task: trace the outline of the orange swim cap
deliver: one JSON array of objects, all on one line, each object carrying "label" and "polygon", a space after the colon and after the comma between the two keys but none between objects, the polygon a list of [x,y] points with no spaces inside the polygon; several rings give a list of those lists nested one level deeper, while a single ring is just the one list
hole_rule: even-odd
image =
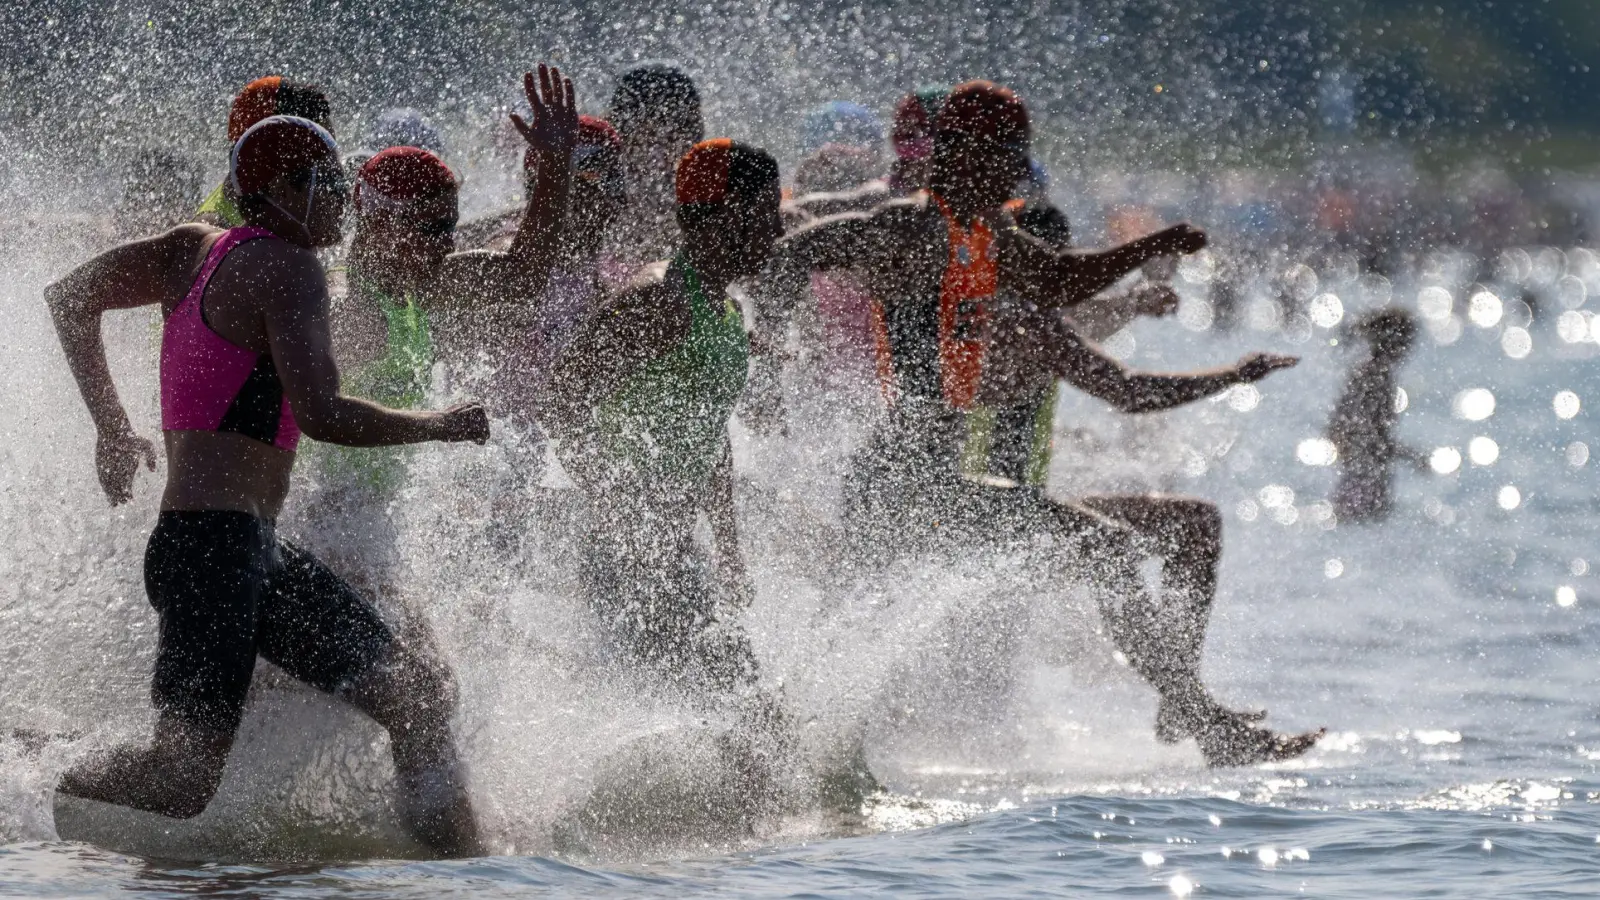
[{"label": "orange swim cap", "polygon": [[228,138],[230,143],[236,142],[250,127],[271,116],[280,115],[294,116],[311,120],[332,134],[330,105],[324,92],[315,86],[286,80],[281,76],[268,76],[251,81],[232,101],[228,124]]},{"label": "orange swim cap", "polygon": [[733,142],[727,138],[718,138],[700,142],[692,147],[678,163],[676,178],[676,199],[679,204],[718,204],[725,201],[729,192]]}]

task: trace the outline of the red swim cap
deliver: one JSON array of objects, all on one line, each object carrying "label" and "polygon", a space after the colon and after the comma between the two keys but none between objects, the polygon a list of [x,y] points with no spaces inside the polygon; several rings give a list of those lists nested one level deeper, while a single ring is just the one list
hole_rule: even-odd
[{"label": "red swim cap", "polygon": [[326,95],[316,86],[289,81],[279,76],[268,76],[251,81],[232,101],[228,124],[228,138],[230,143],[236,142],[249,128],[264,119],[275,115],[294,116],[311,120],[332,133],[330,107]]},{"label": "red swim cap", "polygon": [[[579,128],[571,165],[575,174],[608,176],[620,165],[620,157],[622,146],[620,135],[606,119],[582,114],[579,118]],[[536,164],[536,154],[530,146],[524,156],[524,169],[533,169]]]},{"label": "red swim cap", "polygon": [[452,171],[437,155],[417,147],[391,147],[376,154],[365,163],[358,172],[354,198],[357,212],[369,212],[379,209],[389,209],[452,192],[457,189],[458,183]]},{"label": "red swim cap", "polygon": [[967,82],[955,88],[940,109],[934,123],[936,134],[955,133],[986,139],[1011,149],[1026,151],[1030,140],[1030,125],[1026,105],[1011,89],[981,80]]},{"label": "red swim cap", "polygon": [[697,142],[679,161],[676,171],[676,199],[679,204],[720,203],[725,201],[729,192],[733,142],[726,137]]},{"label": "red swim cap", "polygon": [[291,116],[272,116],[258,122],[245,131],[234,144],[230,157],[230,181],[238,196],[249,196],[262,192],[278,178],[303,172],[322,166],[337,170],[340,164],[337,147],[332,135],[319,125],[307,119]]},{"label": "red swim cap", "polygon": [[892,125],[891,138],[897,157],[914,161],[926,158],[932,151],[933,124],[940,108],[951,91],[945,87],[926,87],[905,96],[896,106]]}]

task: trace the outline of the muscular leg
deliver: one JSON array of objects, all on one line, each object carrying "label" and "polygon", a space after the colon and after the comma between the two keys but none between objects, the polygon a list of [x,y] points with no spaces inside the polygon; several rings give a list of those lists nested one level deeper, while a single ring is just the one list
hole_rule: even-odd
[{"label": "muscular leg", "polygon": [[[1296,756],[1306,751],[1321,736],[1319,732],[1295,736],[1280,735],[1255,726],[1256,717],[1226,710],[1210,697],[1199,677],[1199,651],[1216,579],[1216,561],[1220,548],[1220,523],[1211,505],[1196,501],[1163,501],[1167,506],[1101,503],[1094,506],[1127,509],[1139,526],[1097,513],[1095,509],[1056,502],[1030,491],[987,488],[1004,492],[1010,515],[992,509],[987,517],[992,526],[1015,528],[1017,523],[1040,522],[1078,550],[1078,556],[1089,563],[1095,576],[1101,613],[1114,640],[1131,665],[1161,696],[1161,719],[1173,740],[1193,736],[1210,765],[1241,765]],[[1175,621],[1142,586],[1138,568],[1148,553],[1145,529],[1164,529],[1171,533],[1159,536],[1168,546],[1169,585],[1191,597]]]},{"label": "muscular leg", "polygon": [[345,698],[389,732],[392,754],[404,797],[403,812],[407,825],[418,838],[443,855],[456,857],[482,854],[483,850],[450,725],[455,710],[456,694],[453,679],[443,663],[425,653],[397,643],[347,690]]},{"label": "muscular leg", "polygon": [[65,772],[58,785],[59,793],[184,820],[203,813],[218,788],[235,734],[215,731],[189,724],[175,715],[163,714],[157,722],[153,742],[147,747],[125,745],[97,755]]},{"label": "muscular leg", "polygon": [[1162,629],[1173,632],[1166,642],[1178,656],[1172,664],[1198,675],[1205,634],[1217,588],[1217,577],[1221,548],[1221,516],[1214,505],[1203,500],[1155,495],[1115,495],[1083,498],[1080,503],[1134,529],[1141,543],[1163,559],[1163,583],[1174,608],[1158,620]]},{"label": "muscular leg", "polygon": [[57,787],[62,793],[176,818],[191,818],[203,812],[217,790],[236,733],[255,666],[259,600],[270,561],[270,526],[240,512],[162,512],[143,560],[146,591],[161,620],[150,696],[159,716],[150,746],[124,745],[96,755],[66,771]]},{"label": "muscular leg", "polygon": [[432,641],[398,638],[368,602],[312,556],[288,543],[281,544],[282,565],[268,582],[262,601],[261,654],[301,681],[344,698],[387,730],[404,800],[401,814],[416,837],[443,856],[477,855],[482,848],[450,728],[457,694],[448,667],[428,649]]}]

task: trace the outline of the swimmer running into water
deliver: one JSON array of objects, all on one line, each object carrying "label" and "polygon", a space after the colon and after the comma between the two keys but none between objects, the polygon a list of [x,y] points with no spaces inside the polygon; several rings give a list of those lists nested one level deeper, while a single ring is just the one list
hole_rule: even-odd
[{"label": "swimmer running into water", "polygon": [[[553,371],[545,414],[563,464],[588,496],[592,521],[584,573],[592,607],[622,650],[690,690],[724,692],[754,684],[755,662],[743,632],[717,611],[719,593],[737,608],[753,599],[735,518],[728,424],[747,378],[750,347],[740,309],[727,294],[729,283],[757,272],[780,234],[778,165],[763,151],[721,138],[696,144],[679,164],[676,189],[682,244],[665,268],[647,269],[639,282],[619,295],[575,337]],[[716,564],[703,563],[693,534],[701,512],[709,522]]]},{"label": "swimmer running into water", "polygon": [[328,325],[326,284],[314,250],[337,243],[346,192],[335,141],[325,129],[305,119],[274,116],[241,134],[232,151],[229,184],[245,225],[226,230],[195,224],[111,249],[45,290],[60,341],[97,429],[96,463],[102,487],[113,505],[129,501],[136,470],[155,465],[155,447],[135,433],[117,396],[102,343],[100,321],[106,311],[160,304],[164,315],[160,396],[169,476],[144,563],[146,589],[161,622],[151,694],[158,718],[151,744],[119,746],[82,761],[64,774],[57,789],[66,794],[182,819],[199,815],[213,798],[237,732],[258,654],[308,684],[342,698],[386,728],[402,790],[404,819],[416,837],[441,855],[472,855],[482,850],[451,733],[454,698],[451,673],[399,640],[369,603],[314,557],[275,535],[302,433],[321,441],[370,446],[437,441],[485,441],[488,418],[476,403],[437,412],[400,412],[341,394]]},{"label": "swimmer running into water", "polygon": [[620,136],[622,144],[622,167],[626,181],[627,208],[608,236],[605,253],[607,262],[629,270],[670,256],[678,248],[679,234],[674,192],[676,166],[685,153],[705,136],[699,91],[692,78],[674,62],[655,61],[636,64],[618,76],[607,117]]},{"label": "swimmer running into water", "polygon": [[[847,481],[847,527],[855,529],[857,547],[963,551],[1053,534],[1082,561],[1096,560],[1102,615],[1123,654],[1161,696],[1160,734],[1194,736],[1209,763],[1221,766],[1297,756],[1314,743],[1320,733],[1286,737],[1254,726],[1254,716],[1228,710],[1212,699],[1199,678],[1199,637],[1209,596],[1168,617],[1140,585],[1139,564],[1146,554],[1166,555],[1167,570],[1194,590],[1206,590],[1208,572],[1184,568],[1185,556],[1146,536],[1158,525],[1140,511],[1108,506],[1108,512],[1051,500],[1041,493],[959,475],[969,409],[984,402],[986,356],[1019,337],[997,292],[1057,313],[1083,302],[1154,257],[1198,251],[1206,242],[1202,233],[1181,225],[1098,254],[1057,250],[1022,232],[1001,205],[1011,198],[1028,162],[1029,127],[1026,108],[1011,91],[986,82],[958,87],[938,110],[928,191],[866,211],[825,218],[782,239],[756,297],[763,330],[775,341],[813,271],[846,269],[862,276],[879,305],[880,371],[895,397],[890,416],[855,460]],[[1060,375],[1132,412],[1172,408],[1264,376],[1294,360],[1258,354],[1224,370],[1182,375],[1134,373],[1085,349],[1087,344],[1061,328],[1051,363]]]},{"label": "swimmer running into water", "polygon": [[[534,330],[551,269],[556,261],[567,200],[571,157],[578,127],[573,85],[558,69],[543,65],[523,78],[532,118],[512,117],[529,148],[530,188],[517,227],[505,249],[456,252],[455,231],[460,212],[456,175],[433,153],[416,147],[392,147],[379,152],[360,168],[355,188],[356,224],[342,290],[335,289],[331,317],[335,351],[342,367],[350,373],[350,393],[396,408],[420,408],[432,387],[435,362],[444,361],[460,369],[485,352],[502,360],[522,352],[514,337]],[[336,540],[327,550],[354,572],[370,573],[373,586],[386,595],[394,593],[387,576],[394,568],[395,529],[388,510],[404,480],[407,461],[396,448],[331,448],[320,457],[324,502],[313,506],[313,525]]]}]

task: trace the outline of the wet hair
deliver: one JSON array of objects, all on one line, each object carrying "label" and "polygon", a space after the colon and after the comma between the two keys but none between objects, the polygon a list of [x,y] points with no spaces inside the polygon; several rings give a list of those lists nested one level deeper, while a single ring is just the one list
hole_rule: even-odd
[{"label": "wet hair", "polygon": [[725,138],[699,142],[679,161],[677,168],[676,193],[680,222],[697,224],[721,212],[730,198],[751,201],[757,200],[777,182],[780,176],[778,164],[765,150]]},{"label": "wet hair", "polygon": [[228,139],[230,143],[236,142],[248,129],[262,120],[274,116],[291,116],[306,119],[316,123],[332,134],[330,105],[325,93],[317,86],[288,80],[280,76],[268,76],[251,81],[232,101],[228,123]]},{"label": "wet hair", "polygon": [[668,61],[647,61],[629,68],[618,76],[607,118],[624,136],[645,124],[663,125],[682,131],[697,142],[704,137],[704,128],[699,91],[691,77],[676,64]]}]

